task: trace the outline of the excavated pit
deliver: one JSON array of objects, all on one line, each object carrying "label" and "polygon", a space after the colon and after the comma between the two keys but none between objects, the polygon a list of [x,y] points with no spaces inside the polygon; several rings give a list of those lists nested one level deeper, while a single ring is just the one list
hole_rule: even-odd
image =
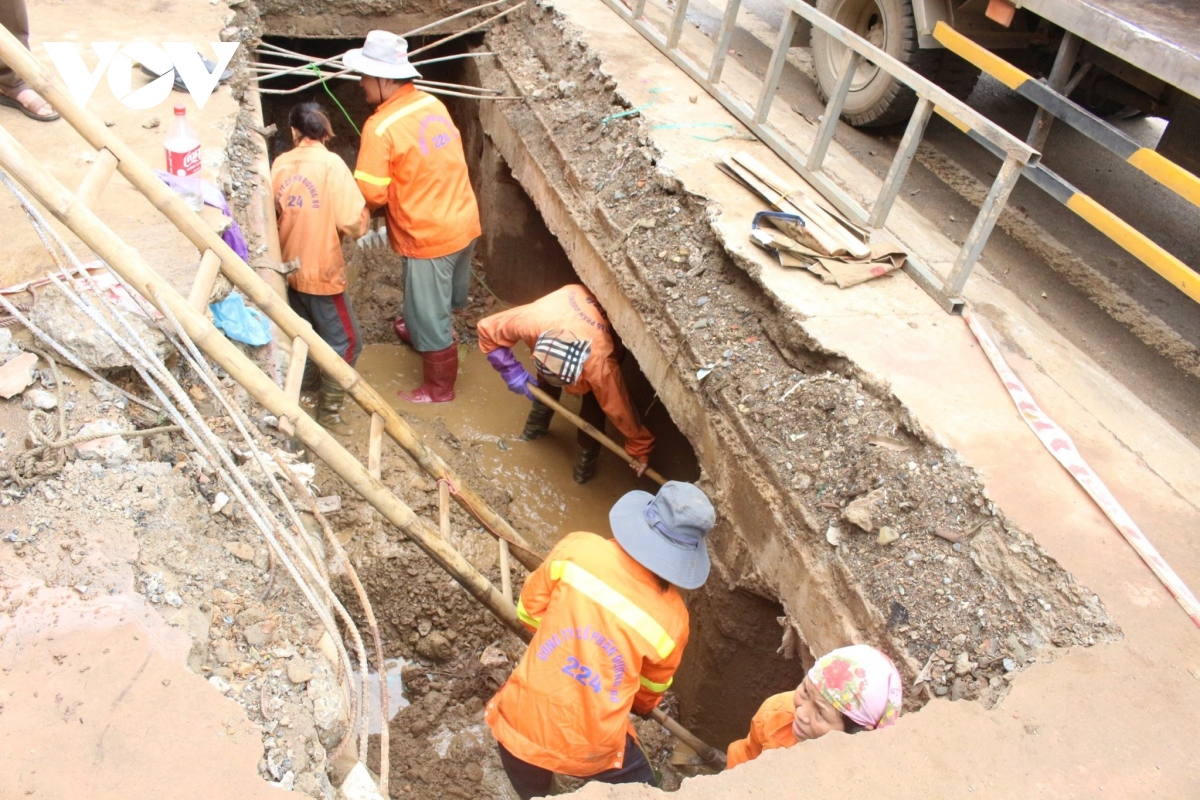
[{"label": "excavated pit", "polygon": [[[652,464],[669,477],[700,481],[718,506],[719,520],[710,542],[715,566],[708,586],[688,597],[694,631],[669,704],[686,724],[718,746],[742,735],[762,698],[794,687],[816,655],[849,642],[868,642],[891,654],[904,676],[908,712],[935,698],[979,700],[990,708],[1029,664],[1053,658],[1061,648],[1110,640],[1120,635],[1100,603],[991,503],[976,473],[930,436],[887,391],[844,359],[823,351],[727,252],[709,224],[709,204],[660,167],[651,132],[636,115],[610,117],[631,107],[584,41],[547,7],[534,6],[483,36],[463,37],[452,48],[494,51],[497,56],[443,63],[426,78],[495,88],[528,100],[506,102],[446,101],[462,133],[483,222],[470,307],[455,322],[467,345],[476,319],[505,303],[524,303],[567,282],[582,281],[598,296],[631,354],[624,366],[636,402],[660,441]],[[404,677],[414,703],[392,722],[392,779],[396,796],[442,790],[474,796],[504,792],[503,777],[478,727],[483,703],[503,680],[523,648],[326,470],[323,490],[341,493],[346,507],[337,523],[378,609],[388,653],[413,660]],[[403,411],[456,470],[544,551],[576,524],[607,534],[605,510],[620,492],[640,485],[615,458],[604,460],[596,487],[570,486],[573,432],[558,419],[549,452],[517,458],[536,443],[516,443],[523,415],[482,361],[465,359],[459,391],[481,402]],[[416,355],[393,345],[390,321],[403,300],[398,259],[388,251],[347,249],[352,292],[369,346],[359,368],[386,397],[419,381]],[[383,479],[420,513],[436,518],[435,486],[398,452],[387,450]],[[493,541],[456,508],[451,540],[499,585]],[[354,39],[267,38],[286,47],[323,57],[354,46]],[[332,90],[358,124],[370,113],[355,84],[339,83]],[[352,167],[358,137],[335,108],[336,149]],[[296,97],[264,97],[264,117],[283,129]],[[640,727],[657,762],[665,763],[672,745],[650,726]],[[885,525],[900,535],[893,544],[876,543]],[[354,14],[340,29],[358,31],[363,21]],[[287,32],[305,32],[307,23],[291,19]],[[325,6],[323,21],[344,3]],[[366,448],[362,435],[348,446]]]}]

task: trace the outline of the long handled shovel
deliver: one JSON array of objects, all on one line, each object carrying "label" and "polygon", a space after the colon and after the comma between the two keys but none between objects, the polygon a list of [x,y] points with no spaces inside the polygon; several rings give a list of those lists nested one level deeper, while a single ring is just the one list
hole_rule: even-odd
[{"label": "long handled shovel", "polygon": [[[595,427],[561,405],[543,390],[531,384],[526,385],[536,399],[564,417],[577,427],[595,439],[608,449],[631,465],[640,464],[637,460],[627,454],[623,448]],[[665,484],[666,479],[653,469],[647,468],[643,474],[660,484]]]}]

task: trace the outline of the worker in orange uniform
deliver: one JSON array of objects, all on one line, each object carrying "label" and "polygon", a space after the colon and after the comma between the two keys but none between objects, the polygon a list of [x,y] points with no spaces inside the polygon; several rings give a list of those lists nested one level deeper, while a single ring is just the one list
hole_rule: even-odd
[{"label": "worker in orange uniform", "polygon": [[[271,171],[282,255],[285,262],[299,259],[300,267],[288,275],[288,303],[350,366],[355,364],[363,345],[357,320],[346,291],[346,273],[340,237],[361,237],[369,222],[366,204],[345,161],[324,146],[333,135],[330,120],[318,103],[304,103],[293,108],[288,118],[295,147],[275,158]],[[340,416],[345,390],[329,376],[321,375],[317,422],[335,433],[346,434],[349,430]],[[309,388],[315,388],[317,372],[314,362],[306,363],[305,378]]]},{"label": "worker in orange uniform", "polygon": [[364,126],[355,176],[370,208],[386,206],[388,240],[392,249],[404,258],[405,280],[403,315],[394,323],[398,335],[422,354],[424,381],[415,391],[397,393],[403,399],[421,404],[453,401],[459,354],[452,334],[451,309],[466,306],[472,255],[481,230],[477,202],[470,183],[461,138],[444,105],[437,98],[417,89],[411,81],[421,76],[407,58],[407,41],[391,32],[376,30],[369,32],[363,48],[350,50],[343,57],[344,64],[362,74],[361,85],[367,101],[378,108]]},{"label": "worker in orange uniform", "polygon": [[[600,431],[604,429],[606,416],[624,436],[626,452],[637,461],[634,468],[639,476],[645,472],[655,439],[642,422],[630,398],[620,370],[617,343],[606,314],[588,288],[572,283],[528,305],[516,307],[484,318],[476,324],[480,347],[494,368],[501,373],[511,391],[534,399],[525,384],[532,382],[557,400],[562,390],[583,397],[580,416]],[[601,444],[581,430],[578,435],[579,452],[574,471],[574,480],[582,485],[595,476]],[[554,411],[535,399],[521,438],[532,441],[546,434]],[[522,341],[530,348],[537,373],[536,380],[515,357],[511,348]]]},{"label": "worker in orange uniform", "polygon": [[486,707],[485,718],[500,746],[501,762],[522,800],[550,793],[553,772],[610,783],[654,783],[653,773],[628,718],[630,711],[647,716],[659,703],[681,661],[689,633],[689,614],[676,588],[697,589],[707,580],[710,564],[705,539],[715,522],[715,512],[705,493],[692,484],[671,481],[662,486],[656,497],[641,491],[628,492],[611,509],[609,519],[615,541],[587,532],[574,532],[563,538],[524,583],[517,609],[520,619],[534,632],[531,644],[508,680]]},{"label": "worker in orange uniform", "polygon": [[730,744],[727,751],[727,770],[756,758],[765,750],[785,748],[835,732],[854,733],[885,728],[895,723],[902,708],[902,680],[892,661],[881,651],[867,645],[854,645],[835,649],[816,661],[796,690],[771,696],[762,705],[752,720],[749,735]]}]

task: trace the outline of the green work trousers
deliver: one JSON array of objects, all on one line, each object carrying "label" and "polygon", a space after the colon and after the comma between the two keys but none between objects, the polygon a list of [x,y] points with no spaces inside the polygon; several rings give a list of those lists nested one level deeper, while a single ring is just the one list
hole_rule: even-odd
[{"label": "green work trousers", "polygon": [[465,308],[468,295],[472,257],[476,242],[472,241],[467,247],[450,255],[429,259],[405,258],[405,283],[403,315],[411,337],[413,348],[419,352],[434,352],[446,349],[453,343],[451,317],[451,308]]}]

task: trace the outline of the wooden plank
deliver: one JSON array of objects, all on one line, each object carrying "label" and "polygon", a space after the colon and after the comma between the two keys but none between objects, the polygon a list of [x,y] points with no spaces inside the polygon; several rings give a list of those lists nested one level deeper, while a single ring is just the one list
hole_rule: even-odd
[{"label": "wooden plank", "polygon": [[513,589],[509,548],[508,544],[504,539],[498,540],[499,550],[499,566],[501,577],[501,594],[508,599],[509,602],[514,602],[513,597]]},{"label": "wooden plank", "polygon": [[448,542],[450,534],[450,501],[449,484],[445,481],[438,481],[439,505],[439,532],[442,539]]},{"label": "wooden plank", "polygon": [[741,152],[731,156],[735,162],[753,173],[761,183],[765,184],[776,193],[779,200],[772,204],[777,206],[779,201],[785,200],[795,207],[809,224],[815,224],[840,244],[848,253],[857,258],[865,258],[870,252],[870,247],[856,237],[839,221],[805,195],[802,188],[789,185],[785,181],[747,153]]},{"label": "wooden plank", "polygon": [[195,278],[189,291],[188,301],[191,306],[201,313],[205,311],[217,276],[219,272],[221,263],[220,257],[211,249],[206,249],[201,259]]},{"label": "wooden plank", "polygon": [[[283,389],[285,395],[291,403],[298,403],[300,397],[304,368],[308,352],[308,344],[298,336],[293,339],[291,355]],[[280,417],[279,427],[286,435],[294,435],[294,427],[288,418]]]},{"label": "wooden plank", "polygon": [[368,471],[375,479],[381,479],[381,466],[383,435],[385,426],[385,421],[378,413],[372,413],[370,427],[368,450]]},{"label": "wooden plank", "polygon": [[82,180],[76,192],[77,201],[86,207],[93,208],[97,199],[107,186],[115,172],[119,162],[116,156],[107,148],[102,148],[98,151],[95,159]]}]

